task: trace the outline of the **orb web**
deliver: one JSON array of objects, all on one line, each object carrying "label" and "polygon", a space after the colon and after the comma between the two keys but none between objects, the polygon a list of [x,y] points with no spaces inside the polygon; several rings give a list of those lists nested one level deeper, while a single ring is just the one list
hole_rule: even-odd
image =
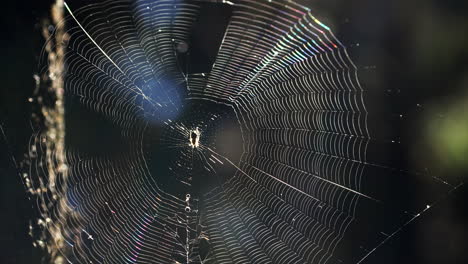
[{"label": "orb web", "polygon": [[[179,0],[137,1],[116,0],[97,3],[74,10],[73,6],[65,4],[68,16],[60,27],[67,26],[67,36],[52,43],[65,48],[64,84],[67,110],[66,179],[57,183],[58,187],[45,192],[40,199],[55,201],[44,206],[42,214],[57,231],[62,239],[48,244],[50,251],[56,251],[70,263],[334,263],[340,261],[334,254],[357,215],[358,201],[377,204],[382,202],[362,189],[362,173],[369,165],[366,155],[370,138],[367,126],[367,114],[357,70],[346,49],[327,26],[320,22],[309,8],[286,0],[183,1]],[[202,13],[209,9],[222,8],[229,18],[213,60],[207,68],[190,62],[199,60],[192,35]],[[40,170],[40,157],[31,168]],[[32,142],[41,148],[42,140]],[[358,252],[360,258],[367,252]]]}]

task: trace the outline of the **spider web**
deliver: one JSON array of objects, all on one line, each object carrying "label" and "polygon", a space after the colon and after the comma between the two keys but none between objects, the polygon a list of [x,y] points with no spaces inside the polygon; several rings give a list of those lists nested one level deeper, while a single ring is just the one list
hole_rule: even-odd
[{"label": "spider web", "polygon": [[[339,245],[346,245],[348,230],[361,216],[361,210],[372,208],[379,212],[385,203],[373,186],[362,182],[367,170],[392,171],[390,167],[368,161],[367,152],[372,140],[368,128],[368,117],[357,69],[344,46],[326,25],[320,22],[308,8],[290,1],[273,0],[191,1],[160,0],[156,1],[125,1],[117,0],[90,5],[76,10],[65,3],[69,16],[58,27],[67,26],[67,35],[53,43],[66,47],[64,83],[67,109],[66,176],[63,181],[53,182],[54,186],[39,193],[42,228],[58,230],[61,240],[45,241],[50,251],[56,251],[70,263],[339,263],[343,257]],[[191,33],[199,15],[207,4],[228,7],[232,13],[210,71],[197,72],[197,68],[189,69]],[[396,233],[389,232],[382,238],[364,238],[353,247],[363,244],[372,249],[356,249],[351,255],[354,262],[362,260]],[[31,143],[40,154],[31,165],[32,174],[45,175],[41,162],[51,162],[40,155],[44,140],[38,136]],[[394,226],[401,228],[421,214],[409,214],[402,218],[400,208]],[[368,233],[379,233],[379,226]]]}]

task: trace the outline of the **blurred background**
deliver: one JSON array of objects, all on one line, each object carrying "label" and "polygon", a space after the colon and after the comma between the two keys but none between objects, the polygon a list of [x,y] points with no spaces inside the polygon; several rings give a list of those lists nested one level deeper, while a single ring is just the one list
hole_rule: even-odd
[{"label": "blurred background", "polygon": [[[425,197],[432,197],[432,201],[438,201],[433,207],[408,225],[362,263],[468,263],[468,210],[465,204],[468,200],[468,186],[462,186],[449,194],[438,190],[436,191],[419,182],[445,181],[454,185],[467,180],[468,164],[468,62],[468,2],[463,0],[414,0],[410,1],[398,0],[321,0],[307,1],[297,1],[311,7],[313,13],[325,24],[331,27],[337,38],[345,44],[358,68],[369,113],[368,122],[372,138],[376,143],[369,150],[369,159],[373,162],[412,172],[404,174],[406,184],[402,186],[382,186],[384,192],[391,192],[397,201],[401,193],[403,198],[395,204],[424,203]],[[16,167],[24,157],[32,131],[30,119],[33,112],[38,110],[29,101],[35,87],[33,76],[38,70],[38,57],[44,41],[41,35],[41,21],[49,15],[51,1],[8,1],[2,4],[1,74],[3,82],[0,87],[0,207],[0,263],[40,263],[42,253],[32,246],[32,241],[28,233],[29,222],[33,215],[32,202],[28,200]]]}]

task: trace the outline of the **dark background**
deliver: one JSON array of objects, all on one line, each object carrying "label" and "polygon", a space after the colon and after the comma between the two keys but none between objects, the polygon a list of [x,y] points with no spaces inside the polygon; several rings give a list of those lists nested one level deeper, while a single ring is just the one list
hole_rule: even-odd
[{"label": "dark background", "polygon": [[[370,152],[370,158],[400,168],[417,171],[429,168],[434,174],[458,181],[462,180],[466,168],[461,167],[455,170],[448,170],[436,162],[424,138],[426,131],[424,120],[446,113],[457,100],[467,95],[468,71],[468,34],[467,1],[421,0],[373,0],[316,0],[304,1],[321,20],[332,28],[338,38],[348,46],[350,53],[360,70],[360,75],[366,94],[366,102],[370,113],[369,120],[372,135],[381,146],[392,145],[391,140],[402,142],[395,147],[377,147]],[[33,247],[31,239],[28,235],[28,224],[33,215],[32,203],[25,194],[17,166],[27,149],[27,143],[32,132],[30,122],[33,105],[28,102],[34,88],[33,74],[37,71],[38,55],[43,43],[40,31],[40,21],[49,11],[50,1],[9,1],[2,4],[1,26],[2,30],[1,52],[0,117],[0,192],[1,198],[0,219],[0,263],[40,263],[41,253]],[[468,263],[467,255],[468,219],[465,202],[468,197],[467,187],[463,186],[440,202],[415,221],[407,226],[397,235],[367,259],[364,263]],[[408,186],[411,200],[418,200],[421,192],[428,191],[416,184]],[[458,115],[468,117],[468,112],[460,111]],[[443,193],[437,193],[434,198],[443,197]]]}]

